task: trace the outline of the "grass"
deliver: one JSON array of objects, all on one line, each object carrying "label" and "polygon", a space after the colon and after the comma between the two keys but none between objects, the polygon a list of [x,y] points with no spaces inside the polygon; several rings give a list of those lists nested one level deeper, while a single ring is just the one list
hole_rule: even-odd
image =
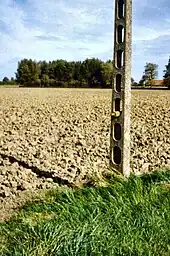
[{"label": "grass", "polygon": [[66,256],[93,256],[104,255],[108,256],[113,255],[132,255],[136,256],[141,255],[163,255],[170,256],[170,171],[164,171],[138,177],[132,175],[127,181],[119,178],[111,178],[107,187],[85,187],[81,189],[66,188],[62,189],[49,191],[40,199],[27,204],[14,216],[10,220],[0,224],[0,255],[21,256],[19,255],[40,256],[46,256],[59,255]]}]

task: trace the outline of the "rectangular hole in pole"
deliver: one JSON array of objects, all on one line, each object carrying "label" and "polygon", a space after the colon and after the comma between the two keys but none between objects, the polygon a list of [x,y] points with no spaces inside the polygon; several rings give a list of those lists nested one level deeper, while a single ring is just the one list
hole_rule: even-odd
[{"label": "rectangular hole in pole", "polygon": [[113,150],[113,162],[118,165],[121,163],[121,149],[117,146],[115,146]]},{"label": "rectangular hole in pole", "polygon": [[117,32],[117,42],[120,44],[124,42],[124,27],[122,25],[118,25]]},{"label": "rectangular hole in pole", "polygon": [[115,101],[115,111],[117,111],[121,112],[122,110],[122,102],[120,98],[116,98]]},{"label": "rectangular hole in pole", "polygon": [[118,18],[121,19],[124,17],[124,0],[119,0],[118,3],[118,9],[117,14],[118,12]]},{"label": "rectangular hole in pole", "polygon": [[114,126],[114,137],[116,140],[120,140],[121,138],[121,125],[119,123],[115,123]]},{"label": "rectangular hole in pole", "polygon": [[121,83],[122,75],[121,74],[117,74],[116,77],[116,90],[117,92],[121,92]]},{"label": "rectangular hole in pole", "polygon": [[123,51],[122,50],[118,50],[117,53],[117,68],[122,68],[123,66],[123,60],[124,62],[123,57]]}]

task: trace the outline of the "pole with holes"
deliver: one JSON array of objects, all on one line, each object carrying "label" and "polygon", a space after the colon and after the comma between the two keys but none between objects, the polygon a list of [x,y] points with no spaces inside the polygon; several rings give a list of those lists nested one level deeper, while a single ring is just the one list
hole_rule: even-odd
[{"label": "pole with holes", "polygon": [[132,0],[115,0],[115,4],[114,43],[114,57],[113,62],[114,68],[112,94],[111,117],[111,123],[110,146],[110,165],[112,169],[119,173],[121,173],[125,176],[128,177],[130,173],[130,122],[131,100],[131,59],[132,37]]}]

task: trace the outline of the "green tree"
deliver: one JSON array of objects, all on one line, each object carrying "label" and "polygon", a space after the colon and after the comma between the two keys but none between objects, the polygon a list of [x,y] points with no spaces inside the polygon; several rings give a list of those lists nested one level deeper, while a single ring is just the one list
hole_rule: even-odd
[{"label": "green tree", "polygon": [[48,64],[48,74],[50,79],[52,79],[56,80],[55,73],[54,74],[55,61],[50,61]]},{"label": "green tree", "polygon": [[110,88],[112,87],[113,73],[113,66],[112,62],[108,61],[106,63],[102,63],[101,66],[102,81],[101,82],[103,86],[101,87],[106,88]]},{"label": "green tree", "polygon": [[4,77],[2,81],[3,81],[4,84],[10,83],[8,82],[10,81],[8,77]]},{"label": "green tree", "polygon": [[66,61],[62,60],[58,60],[54,62],[53,63],[53,70],[55,78],[58,81],[67,81],[67,72]]},{"label": "green tree", "polygon": [[163,75],[164,81],[164,85],[168,87],[170,90],[170,56],[169,58],[168,63],[169,64],[165,65],[166,70],[165,68],[164,73],[164,77]]},{"label": "green tree", "polygon": [[73,68],[72,75],[73,73],[72,78],[75,82],[76,80],[75,84],[76,82],[76,86],[77,84],[77,80],[80,84],[83,78],[83,73],[81,72],[82,70],[82,66],[81,68],[82,62],[80,61],[76,61],[78,62],[73,62],[72,65]]},{"label": "green tree", "polygon": [[158,65],[153,63],[146,63],[143,75],[141,81],[140,79],[140,83],[146,85],[144,86],[148,86],[152,84],[151,83],[152,80],[157,78],[158,74]]},{"label": "green tree", "polygon": [[41,80],[41,85],[44,87],[46,87],[50,85],[50,80],[48,75],[47,74],[43,74]]},{"label": "green tree", "polygon": [[49,75],[49,63],[45,62],[47,61],[42,61],[41,63],[41,60],[38,64],[40,68],[40,79],[41,79],[43,75]]},{"label": "green tree", "polygon": [[19,62],[18,61],[18,66],[16,74],[16,79],[17,83],[22,84],[20,85],[25,85],[34,86],[36,82],[39,78],[40,72],[40,67],[38,63],[37,62],[30,59],[29,60],[25,59],[24,59]]},{"label": "green tree", "polygon": [[102,86],[102,65],[101,67],[102,62],[101,60],[93,58],[89,59],[86,59],[86,60],[82,62],[81,69],[81,75],[83,79],[84,80],[85,80],[89,87],[98,87]]}]

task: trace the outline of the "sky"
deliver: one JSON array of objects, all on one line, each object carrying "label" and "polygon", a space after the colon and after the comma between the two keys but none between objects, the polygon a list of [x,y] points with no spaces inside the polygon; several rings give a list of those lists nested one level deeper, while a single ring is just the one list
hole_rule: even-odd
[{"label": "sky", "polygon": [[[114,1],[110,0],[0,0],[0,81],[4,76],[11,77],[15,77],[15,73],[17,69],[18,61],[25,58],[30,58],[34,60],[48,60],[64,59],[68,61],[77,60],[82,60],[94,57],[105,61],[113,58],[114,12]],[[133,4],[132,41],[132,76],[137,82],[141,79],[146,62],[151,62],[159,65],[158,74],[158,78],[162,79],[164,69],[168,61],[170,53],[170,0],[132,0]]]}]

